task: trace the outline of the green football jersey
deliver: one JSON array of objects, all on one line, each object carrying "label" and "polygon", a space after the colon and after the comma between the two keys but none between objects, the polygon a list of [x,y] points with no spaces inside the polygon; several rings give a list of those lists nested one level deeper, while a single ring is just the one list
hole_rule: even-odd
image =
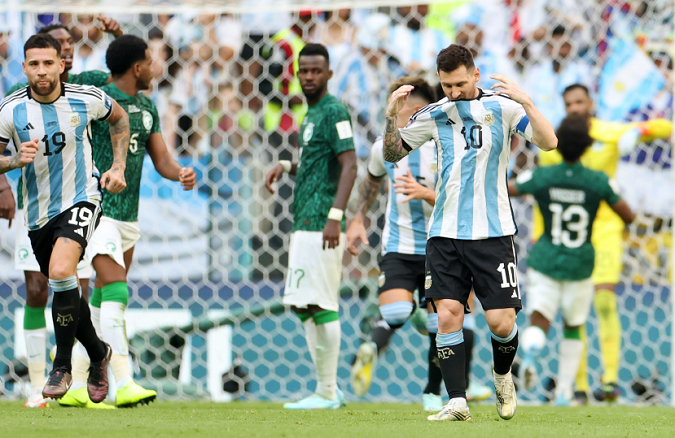
[{"label": "green football jersey", "polygon": [[[102,200],[103,216],[126,222],[134,222],[138,220],[139,197],[143,163],[146,150],[151,134],[160,132],[160,121],[156,107],[153,101],[142,93],[132,97],[124,93],[112,83],[101,88],[123,108],[129,116],[130,130],[130,143],[126,161],[125,177],[127,186],[121,193],[113,194],[104,190]],[[110,169],[113,162],[113,154],[108,122],[93,121],[91,125],[92,131],[93,156],[96,167],[102,173]]]},{"label": "green football jersey", "polygon": [[[87,71],[77,74],[68,74],[68,78],[67,83],[79,85],[89,85],[99,87],[99,88],[107,84],[109,76],[109,73],[96,70]],[[22,182],[22,178],[19,178],[17,186],[17,200],[19,209],[23,209]],[[5,96],[9,95],[22,88],[28,86],[28,83],[18,83],[9,89]]]},{"label": "green football jersey", "polygon": [[559,165],[539,168],[522,174],[516,180],[517,190],[522,194],[532,194],[538,203],[543,217],[545,230],[530,252],[527,264],[533,269],[560,281],[577,281],[589,278],[593,272],[595,255],[591,240],[592,226],[598,209],[602,200],[612,205],[621,200],[616,190],[605,173],[588,169],[579,163],[573,165],[563,163]]},{"label": "green football jersey", "polygon": [[[299,143],[300,156],[298,166],[293,206],[294,230],[315,231],[323,231],[329,211],[334,203],[342,168],[337,159],[339,154],[354,149],[353,135],[350,115],[346,106],[333,96],[329,94],[309,108],[300,128]],[[343,218],[341,230],[345,231],[345,219]]]}]

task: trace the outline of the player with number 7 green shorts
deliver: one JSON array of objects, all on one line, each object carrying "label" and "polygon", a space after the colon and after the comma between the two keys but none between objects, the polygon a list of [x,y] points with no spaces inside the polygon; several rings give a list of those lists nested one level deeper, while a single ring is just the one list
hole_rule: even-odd
[{"label": "player with number 7 green shorts", "polygon": [[573,384],[584,350],[584,344],[580,337],[580,328],[586,324],[594,297],[594,285],[591,276],[594,268],[595,254],[591,241],[593,222],[601,202],[605,201],[626,224],[632,222],[634,216],[626,202],[620,198],[616,184],[603,172],[590,170],[580,163],[580,158],[593,141],[589,133],[589,123],[583,116],[572,114],[563,120],[557,132],[559,141],[558,150],[563,158],[563,163],[554,166],[542,167],[523,173],[514,181],[509,181],[509,195],[514,196],[532,194],[538,203],[544,220],[545,232],[531,250],[528,257],[528,275],[530,282],[527,292],[526,310],[531,324],[523,333],[521,343],[525,358],[520,367],[520,376],[526,389],[532,389],[536,381],[536,361],[545,345],[548,330],[560,307],[564,323],[563,338],[559,346],[558,376],[555,393],[556,405],[568,406],[572,403]]}]

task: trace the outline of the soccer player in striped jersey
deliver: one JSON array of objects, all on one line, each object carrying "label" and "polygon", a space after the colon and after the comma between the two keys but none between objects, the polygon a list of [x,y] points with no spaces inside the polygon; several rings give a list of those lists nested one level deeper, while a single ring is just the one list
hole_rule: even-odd
[{"label": "soccer player in striped jersey", "polygon": [[[117,194],[104,192],[101,222],[94,233],[85,258],[92,263],[96,271],[96,280],[90,304],[100,312],[100,325],[97,330],[112,349],[111,367],[117,384],[116,407],[130,407],[148,403],[156,398],[156,391],[145,389],[133,381],[129,367],[128,346],[124,315],[129,296],[127,276],[136,243],[140,236],[138,214],[142,169],[145,156],[147,151],[160,175],[170,180],[179,181],[185,190],[192,190],[196,182],[196,174],[193,168],[184,168],[170,155],[160,130],[160,120],[155,104],[141,92],[150,88],[152,78],[152,55],[146,42],[134,35],[124,35],[112,42],[106,51],[106,62],[112,76],[112,83],[100,88],[114,99],[129,115],[130,131],[130,147],[126,159],[125,179],[128,187],[122,192]],[[86,407],[88,403],[85,387],[87,367],[83,356],[77,354],[73,367],[73,387],[59,402],[62,406],[77,407]],[[92,124],[92,138],[97,147],[93,152],[94,162],[103,169],[110,167],[114,159],[110,145],[109,125],[95,120]]]},{"label": "soccer player in striped jersey", "polygon": [[[24,334],[26,345],[31,392],[24,407],[47,407],[47,402],[42,396],[42,390],[46,365],[46,332],[45,309],[48,299],[48,286],[47,279],[41,272],[32,250],[28,233],[22,220],[16,224],[16,239],[14,257],[14,265],[17,270],[24,271],[26,292],[26,304],[24,310]],[[88,85],[100,87],[108,83],[110,74],[102,71],[87,71],[76,74],[69,73],[72,67],[75,46],[71,35],[67,27],[61,24],[54,24],[41,28],[38,33],[52,35],[61,45],[61,54],[66,66],[60,77],[61,81],[71,84]],[[89,280],[93,273],[90,263],[83,262],[78,265],[78,276],[83,296],[88,299]],[[98,17],[104,31],[118,37],[123,34],[118,22],[108,17]],[[17,193],[19,213],[23,214],[24,209],[22,192],[23,186],[19,178]],[[8,197],[11,204],[15,204],[11,190],[0,192],[0,197]],[[27,83],[18,83],[10,89],[7,95],[27,86]],[[89,403],[90,407],[104,408],[109,405]],[[93,308],[92,319],[96,324],[98,317]],[[7,180],[4,175],[0,175],[0,184]],[[14,218],[14,207],[7,219]],[[83,348],[75,347],[81,353]]]},{"label": "soccer player in striped jersey", "polygon": [[480,79],[480,71],[475,66],[470,51],[462,46],[454,44],[438,53],[437,68],[445,98],[418,111],[404,128],[398,128],[398,113],[403,107],[413,87],[405,85],[394,92],[387,107],[384,141],[384,156],[387,161],[397,162],[430,140],[434,139],[438,152],[439,180],[436,191],[436,201],[431,218],[426,253],[425,296],[431,298],[438,314],[439,324],[436,340],[440,366],[450,400],[438,414],[430,415],[429,420],[469,421],[471,416],[466,400],[465,363],[465,347],[462,330],[465,309],[472,287],[485,312],[485,317],[492,334],[494,367],[493,372],[499,417],[511,419],[516,411],[517,399],[510,369],[518,347],[518,333],[515,321],[521,302],[513,237],[517,230],[512,213],[506,180],[510,150],[511,134],[516,133],[545,150],[556,149],[557,141],[553,128],[532,103],[531,99],[511,80],[501,75],[490,76],[498,82],[491,87],[495,92],[478,88],[476,84]]},{"label": "soccer player in striped jersey", "polygon": [[[30,84],[0,102],[0,143],[2,151],[12,138],[16,149],[14,156],[0,159],[0,174],[21,166],[24,186],[25,218],[33,250],[43,274],[47,276],[54,293],[52,310],[57,346],[53,369],[43,390],[43,397],[59,399],[66,393],[71,383],[71,357],[73,342],[77,338],[86,349],[91,361],[87,390],[92,401],[99,402],[105,398],[108,389],[107,368],[112,352],[110,347],[98,338],[91,321],[88,303],[80,294],[76,270],[100,217],[101,188],[117,193],[126,187],[124,176],[125,160],[129,142],[129,117],[118,104],[98,88],[65,84],[58,80],[65,67],[59,42],[48,34],[37,34],[28,39],[24,47],[25,60],[23,67]],[[93,163],[92,148],[87,131],[92,120],[104,120],[110,124],[115,164],[100,177]]]},{"label": "soccer player in striped jersey", "polygon": [[[595,289],[594,305],[599,325],[599,341],[604,371],[602,377],[602,387],[594,393],[596,400],[614,402],[621,393],[618,383],[622,332],[615,292],[616,286],[619,282],[622,269],[623,239],[624,223],[606,202],[602,202],[594,223],[593,242],[596,257],[593,278]],[[664,119],[656,119],[633,123],[608,122],[593,117],[594,103],[587,88],[580,84],[572,84],[564,90],[563,97],[567,114],[580,114],[590,122],[590,134],[594,141],[581,158],[581,163],[590,169],[604,172],[612,179],[615,175],[620,157],[630,154],[640,142],[648,142],[660,138],[668,138],[672,132],[672,123]],[[586,367],[586,354],[584,353],[577,377],[575,397],[580,404],[588,403],[588,379]],[[539,166],[545,166],[559,164],[563,157],[557,152],[539,153]],[[543,232],[543,223],[539,210],[535,208],[535,239]],[[532,371],[525,361],[520,368],[521,376]],[[581,327],[581,339],[586,343],[586,330],[585,325]]]},{"label": "soccer player in striped jersey", "polygon": [[[418,289],[420,305],[431,312],[426,319],[426,329],[430,338],[428,382],[423,395],[424,411],[439,411],[443,405],[440,393],[442,378],[436,355],[435,339],[438,326],[437,315],[424,298],[425,254],[429,219],[435,202],[434,188],[437,180],[436,147],[431,140],[396,164],[385,162],[382,149],[383,142],[381,138],[372,145],[367,174],[362,184],[357,211],[347,231],[347,250],[358,256],[357,241],[368,242],[364,221],[374,202],[386,177],[389,193],[382,236],[382,257],[378,282],[378,295],[382,319],[376,323],[369,341],[360,345],[352,367],[351,378],[352,389],[356,395],[363,396],[368,392],[377,358],[388,345],[392,335],[399,328],[415,313],[414,291]],[[402,85],[412,85],[414,88],[400,113],[399,127],[403,128],[408,118],[421,108],[436,101],[434,89],[422,78],[404,77],[391,83],[389,87],[390,94]],[[491,391],[486,387],[474,383],[476,398],[488,398]],[[473,339],[473,331],[470,326],[473,315],[465,317],[464,337]],[[468,373],[470,368],[471,348],[466,356]]]},{"label": "soccer player in striped jersey", "polygon": [[589,133],[588,117],[572,114],[563,120],[557,132],[559,143],[557,150],[563,159],[563,163],[539,168],[520,174],[517,179],[509,181],[509,192],[511,196],[529,194],[533,195],[541,210],[545,226],[544,233],[533,247],[528,258],[528,270],[529,286],[526,310],[531,324],[522,334],[522,347],[525,359],[521,366],[531,371],[525,374],[524,384],[527,389],[531,389],[536,379],[536,362],[545,345],[550,323],[561,308],[564,324],[563,339],[559,346],[558,371],[555,393],[555,398],[557,406],[570,406],[573,394],[573,383],[584,352],[584,344],[580,336],[581,327],[586,324],[594,297],[594,289],[592,275],[596,258],[592,241],[592,233],[595,229],[594,221],[602,202],[606,202],[623,222],[630,223],[635,218],[629,206],[617,193],[616,186],[603,172],[590,170],[580,163],[580,159],[593,140]]}]

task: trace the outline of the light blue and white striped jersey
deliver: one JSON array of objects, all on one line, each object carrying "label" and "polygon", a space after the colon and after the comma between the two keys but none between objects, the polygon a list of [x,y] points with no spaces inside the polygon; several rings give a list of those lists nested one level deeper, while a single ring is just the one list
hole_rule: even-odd
[{"label": "light blue and white striped jersey", "polygon": [[428,141],[397,163],[385,162],[383,154],[383,142],[380,138],[373,144],[368,169],[369,173],[376,177],[388,176],[388,199],[382,236],[382,254],[391,253],[397,253],[415,255],[426,255],[426,245],[429,228],[429,221],[433,208],[427,201],[416,199],[406,202],[402,202],[407,196],[401,193],[397,194],[392,185],[397,182],[396,177],[407,175],[408,168],[419,183],[433,190],[436,184],[437,174],[436,148],[434,142]]},{"label": "light blue and white striped jersey", "polygon": [[93,120],[106,120],[112,112],[113,100],[97,87],[61,83],[62,92],[58,99],[50,104],[43,104],[33,99],[28,86],[6,97],[0,104],[0,142],[6,144],[13,138],[15,146],[38,138],[38,149],[35,161],[22,168],[23,190],[26,223],[29,230],[33,231],[41,228],[50,220],[79,202],[87,201],[97,205],[100,203],[99,174],[94,164],[88,130],[89,123]]},{"label": "light blue and white striped jersey", "polygon": [[508,194],[507,179],[512,134],[516,133],[531,142],[532,130],[529,120],[522,106],[508,97],[479,89],[479,97],[469,100],[451,101],[446,98],[425,107],[412,116],[407,126],[399,131],[405,147],[411,150],[417,149],[431,139],[436,142],[438,153],[439,180],[436,186],[436,201],[429,230],[429,238],[442,237],[466,240],[474,240],[513,235],[517,232]]}]

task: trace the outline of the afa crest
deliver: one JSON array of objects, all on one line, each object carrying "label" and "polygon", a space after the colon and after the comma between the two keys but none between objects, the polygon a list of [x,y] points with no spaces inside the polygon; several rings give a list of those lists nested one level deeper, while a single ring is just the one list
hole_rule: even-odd
[{"label": "afa crest", "polygon": [[69,116],[69,122],[71,127],[76,127],[80,125],[81,123],[81,118],[79,113],[75,112],[76,113],[71,113]]},{"label": "afa crest", "polygon": [[424,285],[426,290],[430,289],[432,285],[432,278],[431,274],[427,274],[425,278],[425,283]]},{"label": "afa crest", "polygon": [[483,124],[487,126],[492,126],[495,122],[495,117],[493,113],[490,111],[486,111],[488,112],[483,113]]}]

